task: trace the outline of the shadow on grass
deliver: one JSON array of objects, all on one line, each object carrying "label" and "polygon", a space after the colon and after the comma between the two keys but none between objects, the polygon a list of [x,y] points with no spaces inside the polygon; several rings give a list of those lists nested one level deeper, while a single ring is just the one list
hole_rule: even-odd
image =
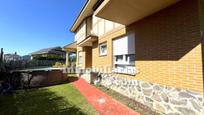
[{"label": "shadow on grass", "polygon": [[[24,115],[61,115],[65,114],[72,115],[86,115],[89,108],[87,110],[87,106],[86,103],[81,103],[80,99],[77,99],[81,97],[80,96],[77,98],[78,94],[73,94],[72,97],[62,91],[56,92],[54,92],[58,90],[58,86],[54,89],[43,88],[39,89],[33,89],[29,91],[18,91],[16,94],[7,96],[0,96],[0,114],[3,115],[11,115],[15,114]],[[72,100],[74,95],[76,98],[76,103]],[[75,92],[72,88],[70,91],[72,91],[69,93]],[[63,90],[61,86],[61,89],[59,86],[59,90]],[[85,105],[79,108],[78,106]],[[69,90],[69,88],[66,89]]]}]

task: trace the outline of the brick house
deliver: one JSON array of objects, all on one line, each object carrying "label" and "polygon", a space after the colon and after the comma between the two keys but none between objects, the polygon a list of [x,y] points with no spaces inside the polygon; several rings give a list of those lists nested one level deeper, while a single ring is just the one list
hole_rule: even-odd
[{"label": "brick house", "polygon": [[[204,69],[203,65],[204,49],[204,40],[203,36],[204,24],[204,0],[198,0],[131,0],[87,0],[78,17],[70,30],[75,33],[75,42],[64,47],[68,51],[76,51],[77,57],[77,67],[82,69],[91,68],[113,68],[111,73],[104,73],[99,70],[94,72],[99,72],[102,77],[101,84],[129,97],[162,113],[169,114],[202,114],[204,109],[203,86],[203,74]],[[90,82],[90,76],[92,76],[96,74],[88,73],[80,75]]]}]

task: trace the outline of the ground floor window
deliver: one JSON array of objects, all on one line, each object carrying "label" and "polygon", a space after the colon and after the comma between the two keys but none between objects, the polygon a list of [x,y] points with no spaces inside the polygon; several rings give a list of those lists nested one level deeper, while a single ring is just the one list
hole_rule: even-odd
[{"label": "ground floor window", "polygon": [[132,34],[129,34],[120,38],[113,40],[113,58],[114,72],[119,73],[130,74],[134,75],[136,74],[135,59],[135,37],[134,33],[130,33]]},{"label": "ground floor window", "polygon": [[99,52],[100,56],[104,56],[107,55],[107,43],[103,43],[99,45]]},{"label": "ground floor window", "polygon": [[115,55],[114,58],[114,68],[115,66],[114,72],[120,73],[131,74],[135,74],[135,54],[126,54],[122,55]]}]

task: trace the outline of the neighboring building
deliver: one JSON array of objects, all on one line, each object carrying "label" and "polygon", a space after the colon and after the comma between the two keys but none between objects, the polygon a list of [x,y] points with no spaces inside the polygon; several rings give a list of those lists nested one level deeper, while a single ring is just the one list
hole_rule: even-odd
[{"label": "neighboring building", "polygon": [[24,61],[30,61],[31,59],[31,55],[23,55],[25,56],[21,56],[21,60]]},{"label": "neighboring building", "polygon": [[[204,40],[203,36],[204,30],[204,0],[87,0],[87,2],[70,30],[75,33],[75,41],[71,44],[64,46],[68,54],[71,51],[75,51],[77,55],[77,62],[76,66],[82,69],[91,68],[93,69],[98,68],[113,68],[113,73],[107,74],[103,71],[99,71],[102,77],[101,84],[110,88],[158,111],[167,114],[200,114],[204,113],[203,82],[204,69],[203,65],[204,57]],[[80,75],[89,82],[90,78],[89,77],[95,74],[84,74]]]},{"label": "neighboring building", "polygon": [[21,56],[19,55],[15,52],[14,54],[5,54],[4,57],[4,62],[18,61],[22,60],[21,59]]},{"label": "neighboring building", "polygon": [[66,57],[65,56],[66,52],[64,51],[63,50],[61,47],[50,47],[52,48],[48,48],[42,49],[38,51],[31,53],[31,57],[32,55],[31,59],[35,58],[40,59],[46,59],[50,60],[55,59],[65,60]]}]

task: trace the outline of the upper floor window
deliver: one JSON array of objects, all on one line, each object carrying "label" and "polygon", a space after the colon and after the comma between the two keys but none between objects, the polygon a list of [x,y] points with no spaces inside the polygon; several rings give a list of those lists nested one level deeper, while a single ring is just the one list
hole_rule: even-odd
[{"label": "upper floor window", "polygon": [[99,50],[100,56],[104,56],[107,55],[107,43],[103,43],[99,45]]}]

